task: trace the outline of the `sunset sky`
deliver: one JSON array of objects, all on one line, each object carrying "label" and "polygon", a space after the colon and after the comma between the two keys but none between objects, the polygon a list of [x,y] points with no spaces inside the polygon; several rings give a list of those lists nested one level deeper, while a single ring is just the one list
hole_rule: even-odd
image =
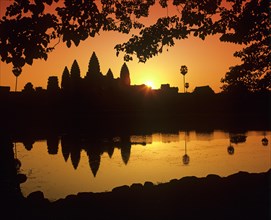
[{"label": "sunset sky", "polygon": [[[139,63],[136,57],[131,61],[127,63],[130,72],[131,82],[132,85],[147,84],[147,82],[152,82],[155,88],[160,88],[161,84],[169,83],[172,86],[179,87],[179,92],[183,92],[183,78],[180,72],[180,67],[185,64],[188,68],[188,72],[186,76],[186,80],[190,85],[188,92],[192,92],[196,86],[210,85],[215,92],[219,92],[222,85],[220,81],[230,67],[240,63],[239,59],[233,56],[234,51],[241,50],[242,46],[229,43],[221,43],[218,36],[207,37],[204,41],[198,38],[192,36],[185,40],[176,41],[175,47],[170,47],[161,54],[149,60],[145,63]],[[124,62],[122,52],[117,58],[114,46],[119,43],[122,43],[128,40],[130,35],[126,35],[114,32],[100,32],[100,35],[82,42],[76,47],[72,44],[72,48],[67,48],[65,44],[60,43],[52,53],[50,53],[47,61],[41,60],[35,60],[32,66],[26,65],[18,79],[18,90],[22,90],[27,82],[32,82],[34,87],[40,86],[46,89],[48,76],[58,76],[60,84],[63,69],[67,66],[69,70],[75,58],[77,60],[81,70],[81,77],[85,76],[88,66],[89,59],[94,51],[98,57],[102,73],[105,75],[110,67],[115,78],[119,77],[121,67]],[[0,86],[10,86],[12,91],[15,89],[15,77],[12,72],[12,64],[8,64],[0,62]],[[147,25],[153,23],[158,16],[167,16],[167,10],[162,8],[157,4],[151,11],[151,17],[145,20]],[[1,17],[3,16],[5,7],[10,1],[1,1]],[[169,8],[169,16],[177,12],[175,8]]]}]

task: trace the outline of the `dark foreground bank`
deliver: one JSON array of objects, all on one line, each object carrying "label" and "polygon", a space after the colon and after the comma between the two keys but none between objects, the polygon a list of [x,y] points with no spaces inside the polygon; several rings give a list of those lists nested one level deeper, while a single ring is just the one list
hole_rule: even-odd
[{"label": "dark foreground bank", "polygon": [[1,207],[2,211],[1,220],[4,215],[6,219],[256,219],[260,220],[265,219],[270,219],[271,215],[270,205],[271,197],[271,169],[267,172],[263,173],[253,173],[241,172],[225,177],[220,177],[216,175],[209,175],[205,178],[187,177],[177,180],[173,180],[168,183],[154,185],[150,182],[147,182],[143,185],[139,184],[117,187],[110,192],[100,193],[80,193],[76,195],[67,196],[66,198],[51,202],[44,198],[42,192],[35,192],[31,194],[26,198],[18,196],[8,197],[9,198],[2,197]]}]

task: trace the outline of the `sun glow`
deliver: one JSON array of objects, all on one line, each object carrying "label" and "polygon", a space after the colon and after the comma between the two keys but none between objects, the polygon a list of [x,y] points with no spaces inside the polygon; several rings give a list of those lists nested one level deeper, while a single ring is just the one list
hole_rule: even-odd
[{"label": "sun glow", "polygon": [[147,81],[146,80],[145,85],[153,89],[154,87],[154,83],[151,81]]}]

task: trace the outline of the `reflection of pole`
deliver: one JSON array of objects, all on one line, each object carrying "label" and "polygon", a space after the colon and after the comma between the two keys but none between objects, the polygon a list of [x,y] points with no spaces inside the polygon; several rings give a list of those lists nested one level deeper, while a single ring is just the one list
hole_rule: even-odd
[{"label": "reflection of pole", "polygon": [[185,133],[185,156],[187,153],[187,149],[186,136],[186,131]]},{"label": "reflection of pole", "polygon": [[229,145],[227,149],[229,155],[233,155],[234,153],[234,148],[231,143],[231,139],[229,137]]},{"label": "reflection of pole", "polygon": [[185,133],[185,140],[184,138],[185,144],[185,154],[183,156],[183,163],[184,165],[188,165],[190,161],[190,159],[188,155],[187,154],[187,150],[186,135],[186,131]]}]

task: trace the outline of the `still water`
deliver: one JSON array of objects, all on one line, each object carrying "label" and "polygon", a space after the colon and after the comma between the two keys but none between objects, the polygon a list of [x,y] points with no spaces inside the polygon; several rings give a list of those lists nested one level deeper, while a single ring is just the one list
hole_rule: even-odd
[{"label": "still water", "polygon": [[[145,135],[127,135],[93,138],[94,137],[75,135],[51,136],[46,139],[20,142],[16,142],[16,155],[22,164],[20,172],[27,175],[27,181],[21,185],[21,190],[25,196],[32,192],[40,190],[44,193],[45,197],[52,201],[80,192],[98,192],[111,191],[114,187],[150,181],[156,184],[170,181],[172,179],[179,179],[186,176],[206,177],[209,173],[225,176],[241,171],[245,171],[254,173],[265,172],[271,168],[271,153],[270,148],[271,132],[257,131],[249,131],[242,133],[233,133],[217,130],[212,132],[182,131],[174,133],[156,133]],[[270,141],[265,143],[263,138]]]}]

